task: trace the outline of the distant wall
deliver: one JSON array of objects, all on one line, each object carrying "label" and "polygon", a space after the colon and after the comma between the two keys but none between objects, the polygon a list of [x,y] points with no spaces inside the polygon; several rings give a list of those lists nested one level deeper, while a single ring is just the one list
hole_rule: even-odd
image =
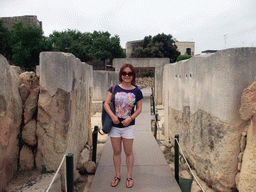
[{"label": "distant wall", "polygon": [[104,71],[94,70],[93,73],[93,80],[94,78],[93,85],[93,101],[103,101],[106,99],[107,93],[109,88],[113,85],[119,84],[119,73],[114,71]]},{"label": "distant wall", "polygon": [[181,145],[187,157],[200,176],[202,178],[212,185],[212,187],[220,191],[232,191],[236,186],[235,177],[239,169],[238,162],[238,154],[242,152],[241,145],[242,132],[246,129],[248,122],[242,121],[240,117],[239,112],[242,91],[253,82],[256,75],[256,48],[234,48],[220,51],[214,54],[192,57],[191,59],[172,64],[168,64],[164,66],[164,96],[165,118],[166,126],[165,130],[166,140],[173,140],[175,134],[179,134]]},{"label": "distant wall", "polygon": [[119,71],[123,64],[128,63],[132,64],[136,69],[136,67],[143,68],[155,68],[155,98],[156,104],[162,104],[162,100],[163,84],[163,75],[164,65],[170,63],[170,59],[168,58],[115,58],[113,61],[113,67],[118,71]]}]

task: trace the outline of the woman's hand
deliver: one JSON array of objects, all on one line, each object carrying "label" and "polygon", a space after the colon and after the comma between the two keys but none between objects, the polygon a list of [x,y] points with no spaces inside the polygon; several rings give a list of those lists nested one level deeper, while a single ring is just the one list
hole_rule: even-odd
[{"label": "woman's hand", "polygon": [[132,121],[132,119],[133,118],[130,117],[126,118],[126,119],[122,121],[122,125],[126,127],[129,126]]},{"label": "woman's hand", "polygon": [[119,119],[114,115],[111,117],[113,123],[116,124],[116,125],[120,123]]}]

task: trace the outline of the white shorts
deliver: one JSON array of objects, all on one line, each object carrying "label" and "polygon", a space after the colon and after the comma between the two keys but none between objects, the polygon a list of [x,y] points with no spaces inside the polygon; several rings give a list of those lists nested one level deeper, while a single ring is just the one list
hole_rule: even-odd
[{"label": "white shorts", "polygon": [[130,126],[123,128],[114,127],[114,126],[112,127],[110,132],[109,135],[111,137],[118,138],[122,137],[126,139],[134,139],[135,137],[135,125],[130,125]]}]

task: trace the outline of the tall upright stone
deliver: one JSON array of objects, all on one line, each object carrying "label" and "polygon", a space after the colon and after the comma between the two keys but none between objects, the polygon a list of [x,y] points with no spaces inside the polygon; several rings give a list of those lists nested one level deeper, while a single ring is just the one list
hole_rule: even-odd
[{"label": "tall upright stone", "polygon": [[17,71],[10,66],[7,61],[6,58],[0,55],[0,191],[2,191],[15,172],[17,168],[18,150],[19,150],[18,145],[18,141],[17,136],[20,132],[20,126],[22,118],[22,101],[19,92],[18,88],[20,84],[20,80]]},{"label": "tall upright stone", "polygon": [[238,184],[238,188],[239,192],[256,191],[256,139],[255,141],[256,135],[256,81],[255,81],[245,89],[244,90],[242,94],[241,103],[240,113],[242,118],[245,120],[250,120],[251,118],[251,123],[247,132],[247,137],[246,148],[245,148],[243,156],[241,169],[239,182]]},{"label": "tall upright stone", "polygon": [[[244,138],[243,134],[248,127],[248,118],[241,118],[239,111],[241,104],[241,96],[244,89],[253,82],[256,75],[256,67],[255,63],[256,55],[256,48],[251,47],[249,48],[237,48],[221,50],[213,54],[192,57],[191,59],[182,61],[164,66],[164,96],[165,118],[165,134],[167,142],[174,139],[175,134],[180,134],[180,143],[184,153],[190,163],[196,170],[200,177],[218,191],[229,192],[233,191],[237,187],[238,175],[240,168],[242,167],[241,174],[244,166],[244,162],[240,163],[243,148]],[[242,116],[250,116],[255,112],[246,109]]]},{"label": "tall upright stone", "polygon": [[92,66],[83,63],[72,54],[56,52],[42,52],[40,55],[40,91],[38,105],[37,128],[38,145],[36,157],[36,165],[39,170],[44,164],[47,170],[57,170],[63,156],[68,153],[74,154],[74,165],[76,165],[80,153],[84,147],[88,140],[89,134],[89,124],[90,118],[89,109],[91,100],[90,99],[90,93],[89,89],[93,86]]}]

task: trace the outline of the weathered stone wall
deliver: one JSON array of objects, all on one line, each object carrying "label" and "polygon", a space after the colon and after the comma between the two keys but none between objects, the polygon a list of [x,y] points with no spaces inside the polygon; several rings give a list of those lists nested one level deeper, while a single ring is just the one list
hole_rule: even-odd
[{"label": "weathered stone wall", "polygon": [[152,77],[139,77],[138,79],[137,77],[136,83],[140,89],[147,88],[149,88],[154,87],[155,81],[156,80]]},{"label": "weathered stone wall", "polygon": [[104,101],[106,98],[108,89],[113,85],[119,84],[119,72],[111,71],[104,71],[97,70],[93,71],[93,93],[94,91],[93,101]]},{"label": "weathered stone wall", "polygon": [[93,80],[93,67],[83,63],[72,54],[56,52],[42,52],[40,55],[40,89],[38,105],[37,128],[36,132],[38,140],[38,144],[36,156],[36,166],[40,171],[43,164],[49,170],[57,170],[62,158],[66,153],[70,153],[74,154],[74,161],[75,169],[81,151],[89,140],[90,130],[90,114]]},{"label": "weathered stone wall", "polygon": [[255,191],[256,191],[256,185],[255,187],[256,179],[256,139],[255,141],[256,133],[256,78],[255,81],[243,91],[241,99],[241,107],[239,111],[243,120],[251,122],[249,128],[243,132],[243,136],[241,140],[243,139],[243,145],[241,145],[242,150],[243,149],[239,155],[239,171],[236,177],[236,179],[237,187],[240,192]]},{"label": "weathered stone wall", "polygon": [[128,63],[132,64],[135,68],[154,68],[155,70],[155,77],[154,75],[155,81],[154,85],[155,87],[155,100],[157,105],[161,105],[163,101],[163,77],[164,65],[170,63],[170,59],[168,58],[115,58],[113,61],[113,67],[117,70],[115,71],[120,71],[120,68],[124,65],[122,64]]},{"label": "weathered stone wall", "polygon": [[19,87],[19,91],[21,96],[23,107],[23,119],[20,130],[19,139],[20,154],[18,164],[20,171],[27,170],[31,170],[34,168],[35,156],[37,145],[36,129],[37,125],[37,113],[38,97],[40,89],[39,84],[39,77],[33,72],[24,72],[19,75],[21,81],[21,85]]},{"label": "weathered stone wall", "polygon": [[20,126],[22,118],[22,101],[19,92],[18,88],[20,84],[19,73],[18,75],[17,71],[10,66],[5,58],[0,54],[0,191],[2,191],[17,169],[17,164],[19,149],[17,136],[20,132]]},{"label": "weathered stone wall", "polygon": [[190,163],[196,170],[201,178],[209,183],[214,189],[226,192],[238,187],[235,178],[242,166],[241,159],[245,144],[245,131],[248,127],[249,122],[241,119],[239,112],[242,91],[253,82],[256,74],[256,67],[255,63],[256,55],[256,48],[234,48],[220,51],[216,53],[203,56],[197,56],[185,61],[181,61],[177,63],[165,65],[164,70],[164,99],[165,115],[166,127],[165,125],[166,140],[173,140],[175,134],[179,134],[182,148]]}]

